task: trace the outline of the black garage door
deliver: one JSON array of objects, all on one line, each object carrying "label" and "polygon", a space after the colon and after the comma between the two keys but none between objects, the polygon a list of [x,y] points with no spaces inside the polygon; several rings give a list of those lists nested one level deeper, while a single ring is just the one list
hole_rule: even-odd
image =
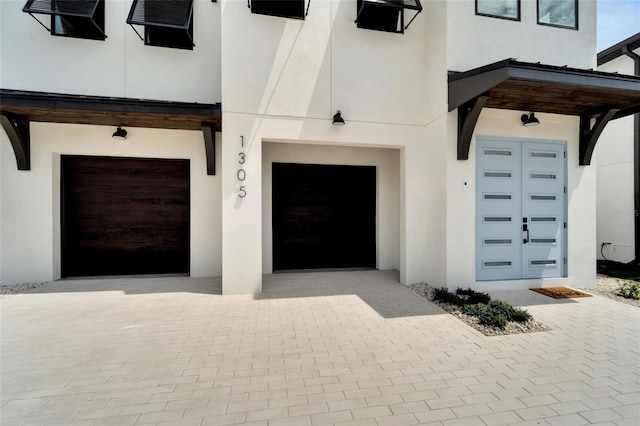
[{"label": "black garage door", "polygon": [[189,160],[172,160],[63,156],[61,165],[62,179],[62,275],[66,277],[73,276],[86,276],[140,274],[189,273]]},{"label": "black garage door", "polygon": [[376,191],[376,168],[368,166],[340,166],[273,163],[273,270],[337,268],[374,268],[376,263],[375,226]]}]

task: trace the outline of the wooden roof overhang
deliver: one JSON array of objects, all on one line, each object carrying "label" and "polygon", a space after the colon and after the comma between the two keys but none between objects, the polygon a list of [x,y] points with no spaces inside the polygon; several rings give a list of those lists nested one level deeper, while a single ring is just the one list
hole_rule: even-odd
[{"label": "wooden roof overhang", "polygon": [[458,137],[457,144],[459,161],[468,159],[472,134],[483,107],[523,111],[528,111],[580,116],[579,151],[579,165],[589,165],[598,138],[609,121],[640,112],[640,77],[632,76],[522,62],[509,59],[461,73],[449,73],[448,90],[449,112],[458,109]]},{"label": "wooden roof overhang", "polygon": [[77,95],[0,89],[0,122],[11,142],[16,158],[19,170],[30,170],[30,145],[29,122],[46,122],[115,126],[191,130],[203,131],[207,160],[207,174],[215,174],[215,131],[221,131],[222,116],[220,104],[205,104],[195,103]]}]

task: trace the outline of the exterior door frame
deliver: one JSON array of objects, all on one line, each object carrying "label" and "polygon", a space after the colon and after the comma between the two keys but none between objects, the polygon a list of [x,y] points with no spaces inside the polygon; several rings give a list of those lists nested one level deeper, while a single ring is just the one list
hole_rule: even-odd
[{"label": "exterior door frame", "polygon": [[[502,145],[511,143],[518,144],[518,149],[520,157],[519,178],[519,186],[521,194],[518,194],[519,204],[523,204],[521,199],[523,184],[522,182],[523,176],[522,153],[523,145],[527,143],[558,145],[562,145],[564,157],[562,163],[561,171],[563,174],[563,179],[562,186],[564,187],[562,203],[563,203],[562,211],[563,217],[561,227],[562,240],[561,255],[560,276],[550,278],[564,278],[568,276],[568,181],[567,154],[567,142],[563,140],[543,139],[482,135],[476,136],[476,154],[475,165],[476,169],[475,204],[476,211],[474,220],[475,228],[475,257],[474,261],[476,281],[482,282],[487,281],[520,280],[543,279],[545,278],[523,278],[523,272],[524,268],[521,264],[519,277],[493,278],[478,278],[480,257],[480,232],[481,220],[480,218],[482,213],[478,210],[479,206],[481,170],[479,163],[480,159],[480,150],[483,146],[483,142],[493,141]],[[522,252],[520,239],[518,249],[519,255],[522,263]]]}]

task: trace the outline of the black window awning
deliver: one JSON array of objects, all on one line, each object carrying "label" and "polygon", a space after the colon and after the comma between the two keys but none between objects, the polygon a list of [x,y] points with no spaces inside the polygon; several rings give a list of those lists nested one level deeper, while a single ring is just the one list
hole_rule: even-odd
[{"label": "black window awning", "polygon": [[[356,25],[360,28],[399,33],[403,33],[423,9],[420,0],[357,0],[356,4],[357,8]],[[416,13],[405,27],[403,9],[416,10]]]},{"label": "black window awning", "polygon": [[468,159],[469,146],[474,128],[483,107],[513,110],[524,112],[530,111],[580,116],[580,165],[590,165],[591,155],[600,134],[609,121],[640,112],[640,77],[563,67],[521,62],[510,59],[464,72],[453,72],[448,75],[448,111],[458,110],[458,159],[464,160]]},{"label": "black window awning", "polygon": [[[137,25],[145,26],[145,39],[136,32],[140,38],[148,44],[155,44],[164,45],[171,44],[171,37],[185,38],[192,48],[194,46],[192,37],[193,29],[193,0],[134,0],[126,22],[132,26]],[[171,30],[165,37],[164,33],[157,31],[153,33],[154,29],[165,30]],[[161,43],[155,43],[150,39],[154,37],[158,38],[162,37]],[[179,47],[185,43],[180,42],[178,46],[165,46],[168,47]],[[148,34],[150,28],[152,33]]]},{"label": "black window awning", "polygon": [[103,28],[103,22],[96,22],[99,20],[104,20],[104,15],[99,18],[95,15],[99,7],[102,3],[102,12],[104,12],[104,4],[103,0],[28,0],[21,11],[28,13],[46,29],[50,31],[52,30],[35,17],[34,14],[41,14],[66,18],[73,19],[77,22],[85,23],[91,26],[101,39],[107,38]]},{"label": "black window awning", "polygon": [[73,16],[91,18],[95,12],[99,0],[28,0],[23,8],[23,11],[29,13],[68,16]]},{"label": "black window awning", "polygon": [[311,0],[309,0],[305,12],[305,0],[250,0],[250,8],[252,13],[280,17],[298,19],[304,19],[309,9]]},{"label": "black window awning", "polygon": [[188,30],[191,21],[193,0],[134,0],[128,16],[127,23],[147,26],[155,26]]}]

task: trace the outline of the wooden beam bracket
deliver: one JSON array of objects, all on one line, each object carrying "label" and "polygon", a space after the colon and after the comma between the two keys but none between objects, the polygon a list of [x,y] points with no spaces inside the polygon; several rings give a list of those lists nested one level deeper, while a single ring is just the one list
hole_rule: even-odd
[{"label": "wooden beam bracket", "polygon": [[206,157],[207,171],[207,175],[216,175],[216,166],[215,141],[216,143],[215,134],[215,125],[210,123],[202,123],[202,129],[204,137],[205,151]]},{"label": "wooden beam bracket", "polygon": [[457,160],[468,160],[471,140],[474,130],[482,110],[489,98],[489,94],[485,93],[465,103],[458,108],[458,124],[457,147]]},{"label": "wooden beam bracket", "polygon": [[[602,132],[607,124],[620,110],[619,108],[610,108],[597,115],[591,114],[580,115],[579,144],[579,166],[586,166],[591,164],[591,159],[597,142]],[[595,118],[595,122],[592,127],[591,122],[593,118]]]},{"label": "wooden beam bracket", "polygon": [[2,112],[0,115],[0,122],[11,143],[16,159],[18,170],[31,170],[30,159],[30,141],[29,120],[23,118],[17,115]]}]

